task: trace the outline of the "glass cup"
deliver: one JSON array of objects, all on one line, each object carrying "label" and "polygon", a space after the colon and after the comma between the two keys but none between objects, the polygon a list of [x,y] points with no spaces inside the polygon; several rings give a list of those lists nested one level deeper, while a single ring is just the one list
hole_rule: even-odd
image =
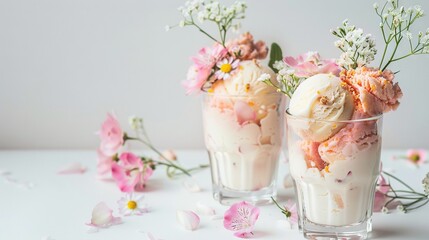
[{"label": "glass cup", "polygon": [[368,233],[372,230],[371,219],[376,185],[380,170],[380,162],[382,126],[382,115],[374,117],[347,121],[321,121],[312,119],[296,117],[286,111],[287,133],[287,141],[289,155],[290,173],[294,181],[295,191],[297,195],[299,222],[300,231],[309,239],[367,239]]},{"label": "glass cup", "polygon": [[276,181],[279,157],[281,152],[284,126],[285,98],[283,94],[274,93],[256,96],[234,96],[205,93],[203,97],[203,118],[205,141],[210,161],[213,191],[213,197],[222,204],[229,205],[238,201],[247,201],[256,204],[266,204],[271,202],[271,197],[276,197]]}]

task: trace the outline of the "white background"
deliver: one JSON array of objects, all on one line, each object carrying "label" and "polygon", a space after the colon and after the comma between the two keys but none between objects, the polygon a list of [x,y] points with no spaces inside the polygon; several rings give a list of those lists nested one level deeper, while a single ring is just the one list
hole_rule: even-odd
[{"label": "white background", "polygon": [[[178,23],[181,19],[177,8],[185,1],[113,0],[0,0],[0,149],[55,148],[61,149],[95,148],[99,142],[94,133],[104,119],[107,111],[114,110],[122,124],[126,124],[129,115],[135,114],[145,118],[146,125],[154,143],[161,148],[200,148],[204,146],[203,140],[199,97],[186,96],[180,84],[185,77],[190,62],[189,57],[197,52],[203,46],[211,45],[211,41],[192,28],[178,29],[165,32],[164,25]],[[281,0],[249,0],[247,18],[243,22],[243,30],[250,30],[257,39],[262,39],[269,43],[274,41],[280,44],[287,55],[296,55],[309,50],[318,50],[322,56],[329,58],[338,57],[339,53],[333,45],[334,37],[330,35],[329,30],[339,25],[346,18],[380,40],[378,25],[379,21],[372,8],[373,1],[339,0]],[[429,56],[417,56],[391,66],[393,70],[402,70],[397,76],[405,96],[398,111],[386,115],[384,122],[384,147],[429,147],[428,108],[427,99],[429,86]],[[429,25],[429,17],[424,17],[414,29],[425,30]],[[429,0],[412,0],[410,4],[419,4],[429,12]],[[380,53],[382,43],[378,40]]]}]

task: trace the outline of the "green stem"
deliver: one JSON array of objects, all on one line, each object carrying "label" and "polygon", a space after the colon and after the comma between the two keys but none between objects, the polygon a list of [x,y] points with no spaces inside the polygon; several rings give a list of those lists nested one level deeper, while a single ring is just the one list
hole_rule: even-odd
[{"label": "green stem", "polygon": [[426,199],[426,202],[418,206],[413,208],[407,209],[409,211],[422,207],[428,203],[429,202],[429,198],[427,201]]},{"label": "green stem", "polygon": [[383,171],[383,175],[384,174],[394,179],[399,182],[412,191],[414,192],[416,191],[407,184],[398,178],[387,172]]},{"label": "green stem", "polygon": [[275,204],[282,212],[286,210],[280,206],[276,200],[272,197],[271,198],[272,200]]}]

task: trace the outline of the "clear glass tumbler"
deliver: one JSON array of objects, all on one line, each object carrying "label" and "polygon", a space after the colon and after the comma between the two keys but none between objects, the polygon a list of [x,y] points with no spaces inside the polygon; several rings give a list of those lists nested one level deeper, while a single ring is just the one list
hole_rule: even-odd
[{"label": "clear glass tumbler", "polygon": [[380,162],[382,127],[382,115],[369,118],[344,121],[321,121],[312,119],[296,117],[286,112],[288,150],[289,156],[290,172],[293,179],[298,202],[299,228],[307,239],[367,239],[368,233],[372,230],[371,219],[376,185],[380,170]]},{"label": "clear glass tumbler", "polygon": [[205,141],[210,161],[214,198],[222,204],[228,205],[243,200],[258,204],[265,204],[271,202],[271,196],[276,197],[276,181],[279,157],[281,152],[284,127],[285,97],[279,93],[274,93],[256,96],[236,96],[207,93],[203,95],[203,118]]}]

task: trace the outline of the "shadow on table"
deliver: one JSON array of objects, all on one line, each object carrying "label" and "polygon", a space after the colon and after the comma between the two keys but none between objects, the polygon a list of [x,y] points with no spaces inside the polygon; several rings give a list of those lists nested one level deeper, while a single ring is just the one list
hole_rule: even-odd
[{"label": "shadow on table", "polygon": [[416,229],[406,228],[407,227],[401,228],[396,226],[395,228],[374,228],[370,235],[370,239],[389,239],[393,237],[396,239],[417,240],[427,240],[429,237],[428,238],[429,233],[427,232],[422,232],[424,231],[420,229]]}]

